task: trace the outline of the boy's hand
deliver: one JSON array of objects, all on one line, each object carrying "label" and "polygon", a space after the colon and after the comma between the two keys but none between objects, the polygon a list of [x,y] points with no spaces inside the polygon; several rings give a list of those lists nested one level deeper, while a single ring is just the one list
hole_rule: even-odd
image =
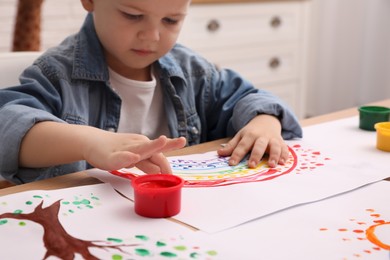
[{"label": "boy's hand", "polygon": [[275,167],[279,164],[284,164],[288,158],[288,148],[281,135],[281,125],[279,121],[276,117],[268,115],[259,115],[253,119],[232,138],[225,146],[217,151],[220,156],[230,156],[229,165],[236,165],[250,152],[250,156],[248,162],[248,167],[255,168],[259,163],[265,153],[269,153],[268,165],[271,167]]},{"label": "boy's hand", "polygon": [[150,140],[145,136],[137,134],[117,133],[108,132],[94,127],[69,124],[46,121],[35,124],[27,133],[22,141],[19,156],[19,163],[21,167],[36,168],[50,167],[82,160],[86,160],[91,166],[106,170],[117,170],[121,168],[136,166],[147,173],[171,173],[171,169],[169,164],[163,153],[184,147],[187,141],[184,137],[172,139],[162,136],[154,140]]},{"label": "boy's hand", "polygon": [[170,165],[163,152],[166,152],[184,147],[186,143],[186,141],[184,137],[172,139],[162,136],[153,140],[148,139],[146,136],[135,134],[101,132],[102,135],[100,140],[99,145],[92,145],[85,154],[85,160],[95,167],[106,170],[116,170],[122,168],[129,168],[135,166],[146,173],[172,173]]}]

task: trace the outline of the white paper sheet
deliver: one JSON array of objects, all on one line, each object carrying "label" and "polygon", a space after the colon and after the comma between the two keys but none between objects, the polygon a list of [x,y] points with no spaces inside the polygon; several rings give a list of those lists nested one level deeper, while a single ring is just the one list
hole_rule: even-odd
[{"label": "white paper sheet", "polygon": [[255,260],[260,259],[274,260],[295,259],[314,259],[318,260],[347,259],[357,259],[388,260],[390,256],[390,182],[384,181],[366,186],[349,193],[326,199],[322,201],[292,208],[270,215],[235,228],[211,235],[213,241],[225,246],[226,250],[222,251],[219,257],[226,260],[237,259]]},{"label": "white paper sheet", "polygon": [[[214,187],[184,188],[182,198],[182,210],[175,218],[190,225],[207,232],[212,233],[233,227],[254,219],[294,206],[315,201],[338,194],[353,190],[364,185],[378,181],[390,176],[389,166],[390,158],[390,153],[383,152],[375,149],[375,132],[369,132],[359,129],[357,125],[358,119],[355,117],[345,119],[304,128],[304,136],[303,140],[287,141],[288,145],[292,147],[297,157],[297,164],[291,172],[269,180]],[[130,198],[132,197],[132,191],[128,180],[121,180],[117,177],[95,169],[89,173],[105,182],[112,183],[114,187]],[[211,153],[186,156],[170,157],[171,162],[180,158],[184,161],[190,159],[195,161],[199,157],[205,160],[210,159]]]},{"label": "white paper sheet", "polygon": [[[0,259],[44,259],[46,255],[50,259],[74,259],[83,259],[95,257],[99,259],[213,259],[218,252],[207,240],[206,236],[200,232],[195,232],[184,226],[165,219],[152,219],[140,217],[134,213],[133,203],[119,195],[112,188],[108,183],[50,191],[34,190],[0,197]],[[79,254],[83,251],[90,252],[91,256]],[[39,204],[43,202],[41,211]],[[22,218],[14,219],[15,215]]]},{"label": "white paper sheet", "polygon": [[[0,197],[0,214],[9,213],[16,215],[28,214],[38,208],[39,203],[43,201],[42,209],[48,210],[56,201],[61,200],[59,211],[56,215],[64,230],[56,228],[56,217],[45,212],[35,213],[35,218],[49,220],[50,225],[40,225],[24,218],[18,219],[0,217],[0,259],[42,259],[48,251],[45,247],[43,241],[44,234],[49,232],[42,227],[55,231],[53,240],[66,234],[70,236],[66,249],[60,247],[60,252],[68,252],[81,246],[69,243],[75,239],[80,243],[88,242],[90,253],[102,259],[218,259],[229,260],[244,259],[248,260],[267,259],[281,260],[288,259],[367,259],[384,260],[390,257],[390,210],[388,203],[390,196],[390,182],[379,182],[354,191],[317,202],[287,209],[225,231],[214,234],[192,231],[181,225],[165,219],[150,219],[140,217],[134,214],[131,202],[116,194],[108,184],[102,184],[50,191],[34,190]],[[107,246],[105,249],[93,248],[93,245]],[[82,259],[79,254],[74,259]],[[47,259],[58,259],[52,256]]]}]

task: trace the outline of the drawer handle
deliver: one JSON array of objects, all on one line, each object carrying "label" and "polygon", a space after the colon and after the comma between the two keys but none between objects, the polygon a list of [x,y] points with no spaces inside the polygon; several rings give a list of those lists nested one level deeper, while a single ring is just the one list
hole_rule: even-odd
[{"label": "drawer handle", "polygon": [[207,27],[208,31],[212,32],[216,32],[220,27],[220,23],[217,20],[213,19],[212,21],[211,19],[207,25]]},{"label": "drawer handle", "polygon": [[276,16],[275,16],[271,19],[270,23],[271,27],[276,28],[280,27],[282,23],[282,21],[280,17]]},{"label": "drawer handle", "polygon": [[269,62],[269,67],[272,69],[276,69],[280,66],[281,62],[279,58],[275,57],[273,58],[271,58]]}]

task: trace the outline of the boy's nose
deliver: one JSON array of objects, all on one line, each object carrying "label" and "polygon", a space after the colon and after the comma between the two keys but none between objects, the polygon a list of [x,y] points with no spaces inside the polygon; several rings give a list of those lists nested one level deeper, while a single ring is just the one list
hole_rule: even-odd
[{"label": "boy's nose", "polygon": [[158,41],[159,41],[160,37],[160,32],[158,28],[159,27],[153,26],[148,26],[139,31],[138,36],[141,40]]}]

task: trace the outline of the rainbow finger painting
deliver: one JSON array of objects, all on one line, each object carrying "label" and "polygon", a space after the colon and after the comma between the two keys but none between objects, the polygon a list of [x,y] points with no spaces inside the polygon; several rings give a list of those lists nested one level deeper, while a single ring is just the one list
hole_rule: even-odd
[{"label": "rainbow finger painting", "polygon": [[289,155],[288,159],[284,165],[279,165],[273,169],[268,166],[268,157],[264,157],[260,162],[256,168],[248,168],[247,163],[247,159],[242,160],[237,166],[229,166],[228,161],[230,157],[224,157],[218,156],[216,152],[211,152],[203,154],[199,156],[193,155],[167,158],[170,162],[174,174],[178,175],[186,180],[185,187],[205,187],[222,186],[234,184],[253,182],[266,181],[274,179],[284,175],[292,173],[295,169],[295,174],[299,174],[308,171],[314,170],[318,167],[323,166],[325,161],[330,158],[323,158],[320,152],[309,149],[304,149],[299,144],[289,147]]}]

